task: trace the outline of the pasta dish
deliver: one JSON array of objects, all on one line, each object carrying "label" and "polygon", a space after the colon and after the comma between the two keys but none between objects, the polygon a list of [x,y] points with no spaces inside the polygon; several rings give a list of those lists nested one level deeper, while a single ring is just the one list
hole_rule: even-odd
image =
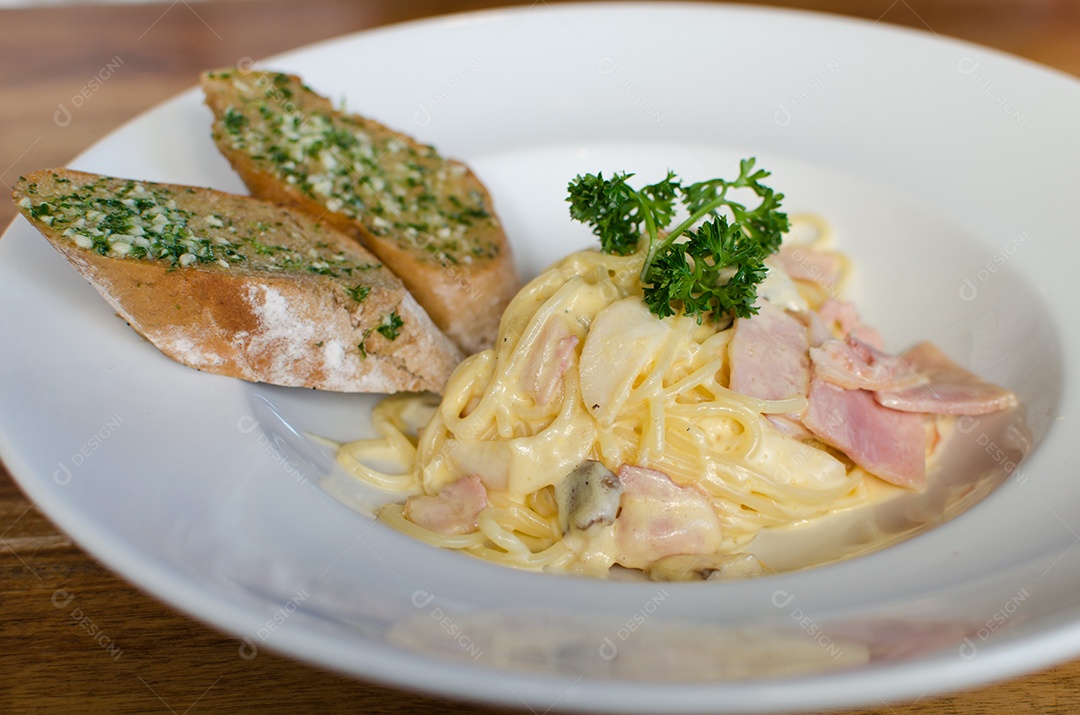
[{"label": "pasta dish", "polygon": [[409,394],[389,396],[374,409],[373,422],[383,437],[345,444],[338,461],[364,481],[402,495],[379,512],[379,519],[430,544],[516,567],[604,576],[631,571],[661,580],[741,577],[769,570],[744,549],[762,529],[801,523],[869,503],[868,483],[882,481],[902,490],[920,490],[949,415],[983,414],[1015,405],[1013,393],[978,379],[925,342],[898,356],[840,295],[848,261],[830,248],[829,228],[818,219],[807,217],[795,221],[803,240],[791,240],[767,258],[751,315],[707,321],[681,312],[659,319],[646,305],[641,275],[647,247],[622,255],[587,249],[567,256],[529,282],[505,309],[495,347],[469,356],[454,372],[443,397]]}]

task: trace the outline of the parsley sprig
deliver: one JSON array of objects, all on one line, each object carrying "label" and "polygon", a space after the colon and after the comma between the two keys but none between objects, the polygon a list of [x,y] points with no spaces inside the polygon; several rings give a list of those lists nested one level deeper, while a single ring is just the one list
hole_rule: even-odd
[{"label": "parsley sprig", "polygon": [[[735,180],[713,179],[685,185],[670,170],[664,180],[634,190],[627,181],[635,175],[623,172],[604,179],[602,173],[579,175],[569,185],[570,217],[591,226],[605,253],[628,255],[638,250],[643,237],[647,242],[641,275],[645,303],[658,318],[674,315],[677,308],[701,322],[707,314],[717,321],[730,315],[745,317],[756,314],[756,287],[766,276],[765,258],[779,249],[783,234],[790,229],[786,214],[779,210],[783,195],[760,183],[771,174],[755,167],[755,158],[741,160],[739,175]],[[758,197],[759,203],[752,208],[728,195],[730,191],[744,188]],[[689,215],[671,229],[679,200]]]}]

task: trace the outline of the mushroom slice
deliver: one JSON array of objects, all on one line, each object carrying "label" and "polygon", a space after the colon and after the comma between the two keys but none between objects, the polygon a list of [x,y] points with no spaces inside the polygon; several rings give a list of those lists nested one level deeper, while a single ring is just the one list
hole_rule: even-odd
[{"label": "mushroom slice", "polygon": [[622,484],[618,476],[599,462],[594,460],[584,460],[555,486],[559,526],[564,534],[570,531],[571,527],[582,531],[598,523],[608,525],[613,523],[618,511],[623,488]]}]

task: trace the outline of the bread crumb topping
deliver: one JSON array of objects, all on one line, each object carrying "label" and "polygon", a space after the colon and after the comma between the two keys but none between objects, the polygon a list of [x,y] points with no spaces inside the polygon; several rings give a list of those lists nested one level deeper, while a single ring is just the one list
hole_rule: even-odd
[{"label": "bread crumb topping", "polygon": [[412,145],[382,126],[351,114],[305,108],[306,100],[322,101],[308,88],[285,73],[226,71],[210,75],[214,79],[231,81],[237,103],[227,108],[219,121],[225,135],[216,137],[249,156],[261,168],[331,210],[362,223],[373,235],[406,241],[441,265],[464,264],[498,255],[499,247],[475,228],[498,224],[479,189],[465,190],[460,183],[466,167],[442,158],[433,147]]},{"label": "bread crumb topping", "polygon": [[[30,217],[50,227],[79,247],[111,258],[160,260],[169,263],[170,269],[213,265],[226,271],[239,263],[258,270],[314,273],[341,279],[358,278],[366,271],[381,267],[380,263],[358,263],[325,242],[302,251],[296,248],[296,228],[281,222],[241,221],[215,213],[198,213],[182,208],[168,191],[133,180],[100,180],[79,186],[62,176],[51,174],[55,189],[45,196],[38,192],[36,184],[30,184],[18,204]],[[371,289],[366,284],[345,289],[355,302],[362,302]]]}]

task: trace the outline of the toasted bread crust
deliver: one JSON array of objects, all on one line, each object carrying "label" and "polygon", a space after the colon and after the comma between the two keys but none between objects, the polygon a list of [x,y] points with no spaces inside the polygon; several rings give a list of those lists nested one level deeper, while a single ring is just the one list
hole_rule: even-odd
[{"label": "toasted bread crust", "polygon": [[[233,70],[205,72],[201,80],[207,103],[215,115],[212,133],[214,140],[254,196],[296,207],[325,219],[366,246],[400,278],[441,329],[468,353],[492,346],[502,312],[520,286],[509,247],[486,190],[477,177],[461,163],[440,157],[434,150],[369,119],[336,111],[330,102],[304,86],[298,77],[279,73]],[[323,171],[324,164],[294,149],[293,143],[310,147],[312,137],[298,131],[283,137],[269,118],[287,111],[322,129],[313,139],[327,144],[326,135],[348,141],[330,148],[329,163],[340,166],[337,186]],[[352,159],[349,148],[359,146],[349,135],[369,141],[373,158],[361,173],[352,167],[340,168]],[[401,154],[419,172],[412,175],[395,163]],[[430,220],[440,210],[442,222]],[[428,203],[411,203],[426,195]],[[385,169],[385,176],[368,176]],[[373,189],[385,180],[386,188]]]},{"label": "toasted bread crust", "polygon": [[[22,212],[137,332],[174,360],[195,368],[256,382],[348,392],[441,391],[461,356],[460,351],[444,336],[391,272],[347,236],[297,211],[247,197],[191,187],[124,180],[61,169],[36,172],[20,179],[12,193]],[[95,211],[79,205],[78,195],[120,203],[115,197],[124,196],[169,203],[194,233],[219,249],[229,245],[229,260],[197,260],[175,255],[155,256],[156,244],[141,258],[109,249],[105,238],[88,248],[74,240],[89,228],[72,229],[74,222],[60,215],[57,206],[67,201],[71,217],[85,218]],[[401,322],[395,330],[383,328],[393,315]]]}]

